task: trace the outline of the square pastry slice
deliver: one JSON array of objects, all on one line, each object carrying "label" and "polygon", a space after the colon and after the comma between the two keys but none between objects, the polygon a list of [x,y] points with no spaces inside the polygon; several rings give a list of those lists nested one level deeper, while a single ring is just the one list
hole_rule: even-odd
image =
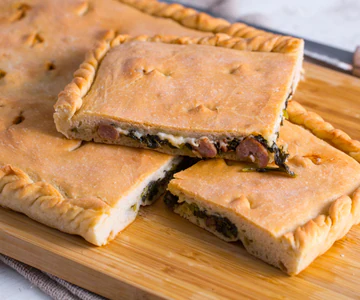
[{"label": "square pastry slice", "polygon": [[[149,203],[161,192],[160,185],[178,159],[164,154],[137,149],[89,143],[82,143],[78,140],[69,140],[57,132],[53,120],[53,106],[59,93],[71,79],[74,72],[83,60],[84,55],[101,36],[108,36],[107,28],[116,28],[133,35],[146,34],[168,34],[198,36],[210,35],[215,30],[241,37],[254,38],[265,33],[241,24],[231,24],[224,20],[216,19],[181,6],[155,1],[128,1],[97,0],[93,1],[73,0],[34,0],[28,1],[8,0],[0,2],[0,146],[0,206],[21,212],[38,221],[68,233],[80,235],[95,245],[101,245],[113,238],[135,218],[139,205]],[[89,71],[96,69],[97,61],[90,61]],[[279,45],[292,38],[278,37]],[[76,83],[85,82],[78,77]],[[266,34],[270,40],[274,35]]]},{"label": "square pastry slice", "polygon": [[10,128],[0,133],[0,162],[12,162],[2,164],[0,168],[0,206],[22,213],[39,222],[67,233],[79,235],[91,243],[100,246],[113,239],[122,230],[135,220],[140,206],[150,204],[165,190],[170,177],[180,162],[180,158],[148,150],[81,142],[77,140],[67,140],[57,132],[53,123],[51,103],[21,104],[21,112],[17,115],[19,104],[7,102],[7,111],[0,110],[1,120]]},{"label": "square pastry slice", "polygon": [[264,173],[254,172],[246,163],[232,162],[221,159],[201,161],[186,170],[176,174],[168,187],[168,192],[164,198],[167,205],[176,213],[227,241],[241,241],[248,252],[257,257],[289,274],[297,274],[305,268],[318,256],[327,251],[336,240],[342,238],[350,229],[352,225],[359,223],[360,219],[360,164],[346,154],[334,148],[302,127],[286,121],[281,129],[279,142],[288,144],[291,155],[288,163],[297,175],[295,179],[275,172]]},{"label": "square pastry slice", "polygon": [[111,40],[99,43],[94,51],[89,54],[72,81],[59,96],[55,108],[56,112],[54,116],[57,129],[69,138],[154,149],[165,153],[206,158],[223,157],[235,160],[256,162],[259,167],[265,167],[272,159],[283,169],[286,155],[282,155],[276,144],[284,109],[298,82],[302,63],[303,49],[303,40],[264,36],[251,39],[233,38],[222,33],[215,36],[200,38],[177,38],[170,36],[157,36],[153,37],[141,36],[133,38],[123,35],[118,36]]},{"label": "square pastry slice", "polygon": [[[178,163],[178,158],[164,154],[146,150],[89,143],[82,143],[78,140],[69,140],[56,131],[53,116],[53,107],[59,93],[71,79],[74,72],[82,61],[85,54],[99,38],[107,34],[107,28],[120,28],[125,32],[136,34],[146,33],[153,34],[160,33],[201,36],[208,33],[195,31],[182,26],[172,19],[159,18],[142,12],[118,1],[106,0],[87,1],[79,0],[33,0],[29,1],[8,0],[0,2],[0,192],[0,206],[20,212],[42,223],[68,233],[80,235],[95,245],[104,245],[135,219],[140,204],[148,204],[158,196],[165,187],[167,178],[173,166]],[[178,12],[187,10],[178,6]],[[154,0],[154,5],[162,5]]]}]

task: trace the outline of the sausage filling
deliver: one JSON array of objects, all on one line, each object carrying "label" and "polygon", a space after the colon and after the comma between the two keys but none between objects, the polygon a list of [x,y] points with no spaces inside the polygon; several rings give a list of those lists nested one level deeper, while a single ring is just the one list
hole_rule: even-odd
[{"label": "sausage filling", "polygon": [[[203,137],[199,139],[178,137],[170,140],[163,138],[158,135],[142,134],[134,130],[127,131],[121,129],[121,134],[125,135],[139,142],[148,148],[154,149],[166,146],[173,149],[183,149],[203,158],[213,158],[227,152],[235,152],[238,159],[242,161],[251,161],[257,165],[256,171],[264,172],[276,169],[267,167],[269,160],[269,153],[273,153],[275,163],[278,167],[277,171],[283,172],[291,176],[295,176],[286,164],[288,154],[278,147],[275,142],[270,147],[266,140],[260,135],[254,136],[250,136],[243,138],[225,139],[218,141],[211,141],[208,137]],[[99,125],[98,130],[99,137],[109,140],[115,140],[120,136],[118,128],[112,125]],[[186,143],[180,144],[174,143],[175,140]]]}]

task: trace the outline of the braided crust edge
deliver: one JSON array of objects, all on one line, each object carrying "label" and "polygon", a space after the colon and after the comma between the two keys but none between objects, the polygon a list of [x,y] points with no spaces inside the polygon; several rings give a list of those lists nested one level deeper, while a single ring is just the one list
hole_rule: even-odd
[{"label": "braided crust edge", "polygon": [[341,130],[334,128],[331,124],[327,122],[321,117],[317,114],[313,112],[308,112],[302,105],[295,101],[290,101],[287,108],[289,119],[291,122],[302,126],[311,131],[317,137],[326,141],[338,149],[353,157],[356,161],[360,162],[360,141],[355,140]]},{"label": "braided crust edge", "polygon": [[[134,37],[127,35],[115,35],[114,31],[109,31],[104,39],[98,42],[93,50],[87,53],[85,60],[74,74],[72,82],[66,86],[64,90],[58,95],[58,99],[54,107],[55,109],[54,118],[57,130],[67,136],[67,132],[71,127],[71,119],[74,115],[82,106],[83,98],[89,91],[94,81],[98,69],[102,60],[110,49],[124,43],[135,41],[148,42],[157,42],[169,44],[192,45],[203,45],[220,47],[243,51],[279,52],[299,57],[298,61],[301,63],[303,50],[303,40],[295,40],[291,43],[285,43],[280,36],[259,36],[247,39],[236,37],[232,37],[225,34],[218,34],[207,37],[185,37],[158,35],[152,36],[143,35]],[[293,90],[296,88],[297,80],[295,77]]]},{"label": "braided crust edge", "polygon": [[307,267],[315,258],[323,254],[332,246],[335,241],[340,239],[349,231],[352,226],[360,223],[360,187],[350,196],[344,195],[335,200],[329,207],[327,214],[322,214],[304,224],[304,225],[298,227],[295,231],[287,233],[281,237],[284,246],[290,245],[295,254],[298,258],[298,263],[286,270],[285,271],[292,275],[297,274]]},{"label": "braided crust edge", "polygon": [[92,244],[99,245],[105,244],[107,240],[99,241],[94,232],[95,227],[100,225],[110,214],[111,208],[104,202],[99,199],[73,199],[64,197],[53,185],[42,181],[35,182],[23,171],[10,165],[6,165],[0,168],[0,206],[22,213],[33,219],[50,227],[55,228],[67,233],[79,235]]},{"label": "braided crust edge", "polygon": [[299,39],[287,36],[283,36],[260,30],[242,23],[231,23],[223,19],[213,17],[205,13],[200,13],[194,9],[188,8],[176,3],[172,4],[163,3],[156,0],[117,0],[123,3],[139,10],[147,14],[158,17],[171,19],[186,27],[197,30],[214,33],[224,33],[234,37],[249,38],[259,37],[260,36],[270,38],[278,37],[285,44],[298,43]]}]

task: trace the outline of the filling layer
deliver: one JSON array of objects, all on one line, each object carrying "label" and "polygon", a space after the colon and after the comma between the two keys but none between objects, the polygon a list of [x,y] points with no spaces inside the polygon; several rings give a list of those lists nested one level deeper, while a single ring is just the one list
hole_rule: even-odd
[{"label": "filling layer", "polygon": [[205,228],[212,232],[216,232],[217,234],[222,236],[226,240],[236,241],[238,238],[238,229],[227,217],[223,217],[218,214],[208,212],[205,208],[200,208],[197,204],[193,203],[184,202],[178,203],[179,198],[168,191],[164,197],[164,201],[167,206],[174,211],[178,213],[182,216],[193,216],[197,218],[202,224]]},{"label": "filling layer", "polygon": [[[236,157],[242,161],[250,161],[257,164],[258,168],[247,169],[261,172],[272,171],[277,171],[284,172],[291,176],[295,175],[286,164],[288,154],[274,142],[269,147],[269,142],[260,135],[237,138],[227,138],[220,140],[211,140],[207,137],[195,138],[184,137],[180,136],[176,137],[170,134],[160,133],[154,135],[142,133],[136,130],[124,130],[119,128],[114,124],[100,124],[97,131],[99,136],[104,139],[113,141],[117,139],[120,134],[132,138],[146,147],[152,149],[160,148],[164,146],[174,149],[181,149],[185,151],[189,151],[189,154],[193,153],[198,156],[204,158],[212,158],[228,152],[236,152]],[[270,158],[268,157],[271,152],[274,157],[274,161],[278,168],[267,168]]]},{"label": "filling layer", "polygon": [[144,189],[141,195],[141,205],[150,205],[164,193],[169,182],[173,177],[174,174],[189,167],[198,161],[190,158],[184,158],[181,162],[177,164],[173,164],[171,168],[165,171],[164,172],[164,176],[150,182]]}]

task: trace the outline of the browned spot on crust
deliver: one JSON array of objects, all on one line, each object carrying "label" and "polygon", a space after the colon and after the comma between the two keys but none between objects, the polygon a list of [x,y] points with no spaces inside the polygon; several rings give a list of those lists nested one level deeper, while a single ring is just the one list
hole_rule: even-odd
[{"label": "browned spot on crust", "polygon": [[188,110],[189,113],[202,113],[213,112],[217,112],[218,110],[218,108],[216,106],[212,107],[202,104],[200,104],[195,107]]},{"label": "browned spot on crust", "polygon": [[212,158],[216,156],[217,152],[217,150],[213,143],[211,143],[209,139],[206,137],[199,139],[199,146],[195,149],[194,150],[198,152],[201,156],[201,157],[208,158]]},{"label": "browned spot on crust", "polygon": [[55,64],[52,62],[47,62],[46,65],[46,69],[49,71],[55,70],[56,68]]},{"label": "browned spot on crust", "polygon": [[258,167],[262,168],[266,167],[269,161],[269,157],[267,149],[259,142],[255,139],[251,137],[249,137],[244,139],[244,140],[240,142],[236,149],[236,154],[238,159],[245,161],[252,160],[251,158],[253,157],[255,161],[254,161],[258,166]]},{"label": "browned spot on crust", "polygon": [[4,78],[5,77],[7,73],[4,71],[0,69],[0,79]]},{"label": "browned spot on crust", "polygon": [[229,74],[236,75],[241,73],[241,68],[242,66],[240,65],[238,66],[233,67],[235,68],[230,69]]},{"label": "browned spot on crust", "polygon": [[97,131],[99,136],[104,139],[109,140],[115,140],[119,137],[119,133],[118,132],[113,126],[105,124],[100,124]]},{"label": "browned spot on crust", "polygon": [[25,120],[25,118],[22,114],[22,112],[20,112],[20,114],[14,118],[13,123],[15,125],[17,125],[21,123]]},{"label": "browned spot on crust", "polygon": [[26,16],[27,13],[31,8],[28,4],[24,3],[19,3],[15,5],[16,10],[15,13],[10,17],[10,21],[13,22],[18,21],[22,19]]},{"label": "browned spot on crust", "polygon": [[89,5],[88,1],[84,1],[78,5],[75,10],[75,13],[80,16],[84,16],[89,10]]},{"label": "browned spot on crust", "polygon": [[312,154],[314,155],[306,155],[302,157],[310,159],[315,165],[320,165],[322,162],[322,157],[321,159],[320,155]]},{"label": "browned spot on crust", "polygon": [[31,47],[33,47],[44,42],[44,38],[38,33],[31,33],[26,40],[26,44],[30,46]]}]

